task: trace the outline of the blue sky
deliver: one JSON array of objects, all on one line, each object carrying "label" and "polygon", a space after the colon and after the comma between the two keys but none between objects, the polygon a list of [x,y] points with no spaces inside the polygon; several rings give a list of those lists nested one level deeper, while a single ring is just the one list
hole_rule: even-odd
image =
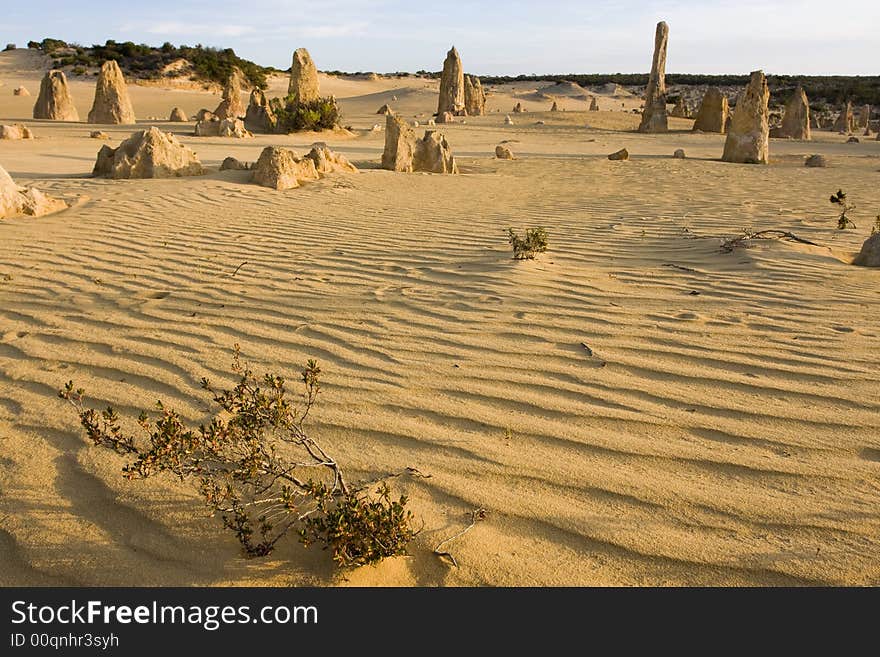
[{"label": "blue sky", "polygon": [[838,6],[825,0],[743,0],[706,3],[693,0],[543,1],[421,2],[394,0],[146,0],[129,9],[125,0],[8,0],[0,28],[0,44],[18,43],[50,36],[84,44],[101,43],[110,38],[158,45],[165,42],[233,47],[239,55],[261,64],[287,68],[293,49],[307,47],[320,69],[353,71],[440,70],[446,50],[455,43],[467,71],[478,74],[644,72],[650,67],[654,25],[662,19],[671,25],[667,72],[744,73],[760,68],[769,73],[880,75],[880,1],[851,0]]}]

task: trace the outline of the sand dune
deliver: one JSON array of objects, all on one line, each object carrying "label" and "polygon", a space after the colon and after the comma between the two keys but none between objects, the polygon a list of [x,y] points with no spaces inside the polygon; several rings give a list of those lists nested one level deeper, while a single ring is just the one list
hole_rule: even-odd
[{"label": "sand dune", "polygon": [[[507,127],[502,121],[523,89],[512,84],[489,95],[489,115],[444,127],[463,171],[459,176],[407,175],[377,170],[384,135],[367,133],[379,106],[396,94],[399,112],[428,119],[436,107],[436,84],[414,79],[322,79],[323,91],[337,94],[356,137],[321,137],[365,171],[361,175],[330,177],[285,193],[249,185],[247,172],[216,172],[226,155],[253,162],[267,143],[306,148],[314,135],[264,136],[241,140],[190,137],[188,126],[153,122],[178,133],[213,171],[206,176],[173,180],[108,181],[88,177],[101,142],[89,138],[90,125],[27,120],[34,100],[11,96],[12,86],[38,89],[39,73],[1,71],[0,118],[27,121],[38,140],[0,144],[0,163],[17,181],[84,202],[62,213],[0,224],[0,584],[169,585],[272,584],[449,585],[880,584],[880,327],[877,272],[844,264],[864,239],[876,197],[880,143],[845,144],[837,134],[819,133],[814,143],[773,141],[769,168],[720,163],[723,136],[688,133],[690,120],[670,119],[670,135],[636,135],[637,115],[623,111],[529,112]],[[286,542],[268,559],[244,560],[233,537],[202,513],[194,492],[168,478],[153,486],[121,479],[121,458],[87,444],[71,411],[54,393],[69,379],[131,416],[162,397],[194,422],[205,418],[208,400],[197,391],[201,376],[224,381],[234,342],[258,369],[293,373],[310,356],[326,371],[326,386],[311,425],[342,464],[363,479],[412,466],[431,476],[394,479],[424,526],[407,556],[340,576],[325,554]],[[131,97],[139,117],[215,106],[219,94],[132,86]],[[831,249],[768,242],[723,255],[718,242],[745,227],[788,229]],[[550,252],[530,263],[511,260],[504,229],[544,225],[550,236]],[[858,231],[837,231],[827,195],[841,186],[859,206]],[[465,527],[470,509],[486,507],[489,518],[449,546],[460,566],[452,569],[430,553],[435,544]],[[71,90],[83,117],[91,102],[91,85],[73,80]],[[805,169],[804,154],[826,153],[830,169]],[[520,159],[499,162],[490,155],[506,139]],[[628,147],[630,162],[608,162],[606,153]],[[108,127],[115,146],[132,128]],[[670,158],[680,146],[690,159]]]}]

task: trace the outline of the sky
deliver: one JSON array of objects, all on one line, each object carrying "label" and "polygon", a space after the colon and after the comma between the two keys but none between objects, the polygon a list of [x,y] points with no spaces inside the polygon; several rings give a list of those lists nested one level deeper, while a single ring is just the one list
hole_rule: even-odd
[{"label": "sky", "polygon": [[259,64],[288,68],[293,49],[307,47],[320,70],[393,72],[441,69],[446,51],[455,44],[467,72],[480,75],[646,72],[650,69],[655,23],[664,19],[670,26],[667,73],[743,74],[758,69],[777,74],[844,75],[880,75],[880,1],[848,0],[840,13],[826,0],[745,0],[708,2],[704,0],[532,0],[421,2],[394,0],[151,0],[135,3],[128,0],[5,0],[4,19],[0,26],[0,46],[51,37],[87,45],[111,39],[156,45],[164,43],[232,47],[238,55]]}]

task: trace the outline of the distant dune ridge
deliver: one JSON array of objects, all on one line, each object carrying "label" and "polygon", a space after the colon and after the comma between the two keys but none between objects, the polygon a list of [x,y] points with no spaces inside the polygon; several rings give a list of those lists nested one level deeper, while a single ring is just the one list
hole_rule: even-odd
[{"label": "distant dune ridge", "polygon": [[[850,142],[831,127],[844,102],[829,106],[804,83],[811,111],[826,127],[812,129],[811,140],[769,138],[797,84],[780,91],[764,76],[683,87],[666,74],[667,93],[700,110],[696,120],[666,114],[667,132],[640,134],[644,86],[566,77],[482,82],[485,112],[434,126],[441,81],[435,76],[345,76],[316,72],[311,87],[338,100],[343,128],[278,134],[271,128],[268,99],[286,97],[292,76],[269,71],[263,89],[242,69],[243,124],[264,126],[253,139],[194,136],[195,125],[223,100],[221,84],[125,80],[138,125],[82,123],[95,99],[96,77],[46,72],[53,62],[44,53],[21,49],[0,53],[0,125],[25,125],[36,137],[0,145],[0,585],[323,585],[393,586],[880,585],[880,399],[878,395],[878,238],[870,235],[876,201],[880,141]],[[257,374],[279,372],[295,382],[306,359],[317,358],[325,378],[308,426],[357,482],[391,473],[393,492],[405,495],[421,529],[405,556],[340,574],[324,552],[285,541],[266,558],[244,559],[234,536],[205,513],[194,490],[168,475],[146,482],[122,478],[123,458],[91,444],[57,390],[70,380],[86,389],[89,405],[117,408],[127,430],[138,432],[134,419],[161,399],[194,426],[209,419],[200,379],[231,386],[230,355],[235,343]],[[514,261],[507,233],[545,228],[548,249],[532,260]],[[845,189],[857,229],[837,230],[838,210],[827,198]],[[291,163],[307,170],[309,180],[282,190],[277,183]],[[14,95],[15,87],[41,88],[46,115],[33,120],[34,98]],[[732,239],[768,228],[803,239],[746,239],[724,251]],[[767,161],[759,166],[720,161],[730,138],[742,160]],[[62,203],[40,217],[24,206],[42,198]],[[434,555],[436,545],[446,543],[457,568]],[[739,94],[727,134],[728,101]],[[192,122],[169,121],[173,107]],[[463,535],[478,509],[484,518]],[[804,166],[811,155],[827,166]],[[528,112],[506,114],[519,102]]]}]

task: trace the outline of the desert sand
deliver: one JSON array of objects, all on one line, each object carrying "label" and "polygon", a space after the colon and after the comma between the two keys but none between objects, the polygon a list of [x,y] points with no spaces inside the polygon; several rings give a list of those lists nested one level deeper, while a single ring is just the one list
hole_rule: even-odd
[{"label": "desert sand", "polygon": [[[174,132],[211,170],[206,176],[164,180],[109,181],[90,177],[98,148],[127,138],[133,126],[101,126],[111,140],[90,139],[91,125],[31,120],[34,98],[12,96],[22,83],[35,95],[45,65],[35,52],[0,53],[0,122],[27,124],[37,139],[0,143],[0,164],[19,182],[76,202],[70,209],[43,217],[0,221],[0,585],[880,585],[880,271],[848,265],[879,209],[880,143],[814,130],[812,142],[772,140],[769,167],[722,163],[723,135],[692,133],[690,119],[670,118],[667,134],[637,134],[639,98],[598,96],[600,112],[588,112],[589,100],[568,95],[549,98],[533,83],[488,87],[487,115],[442,126],[460,166],[460,175],[401,174],[378,169],[385,133],[371,131],[383,103],[424,126],[437,106],[438,81],[413,78],[362,80],[321,76],[321,90],[338,96],[350,134],[258,135],[252,139],[195,138],[190,125],[165,121],[174,106],[191,116],[220,102],[220,91],[128,85],[139,124]],[[354,477],[368,479],[412,467],[431,477],[402,476],[391,480],[393,491],[407,493],[421,531],[406,556],[342,573],[323,552],[285,540],[269,558],[245,559],[233,535],[205,513],[194,490],[167,477],[144,483],[121,478],[122,458],[86,442],[73,411],[55,393],[68,379],[85,388],[93,405],[111,404],[130,417],[162,398],[194,423],[206,419],[209,399],[197,388],[201,376],[228,383],[231,348],[236,341],[255,369],[295,375],[307,358],[316,358],[326,374],[310,428]],[[362,169],[281,192],[252,185],[247,171],[216,171],[227,155],[252,163],[267,144],[304,150],[320,139]],[[789,230],[828,248],[771,241],[723,254],[718,243],[744,228]],[[505,230],[545,226],[550,250],[533,261],[512,261]],[[828,196],[841,187],[856,205],[858,230],[838,231]],[[431,553],[435,545],[464,528],[474,508],[486,508],[487,519],[446,546],[459,563],[456,569]],[[81,118],[91,107],[95,81],[72,78],[69,85]],[[494,146],[506,140],[518,159],[495,160]],[[825,154],[829,168],[804,168],[810,153]],[[612,163],[605,156],[625,146],[631,159]],[[288,79],[276,77],[269,94],[283,95]],[[529,111],[503,121],[518,101]]]}]

